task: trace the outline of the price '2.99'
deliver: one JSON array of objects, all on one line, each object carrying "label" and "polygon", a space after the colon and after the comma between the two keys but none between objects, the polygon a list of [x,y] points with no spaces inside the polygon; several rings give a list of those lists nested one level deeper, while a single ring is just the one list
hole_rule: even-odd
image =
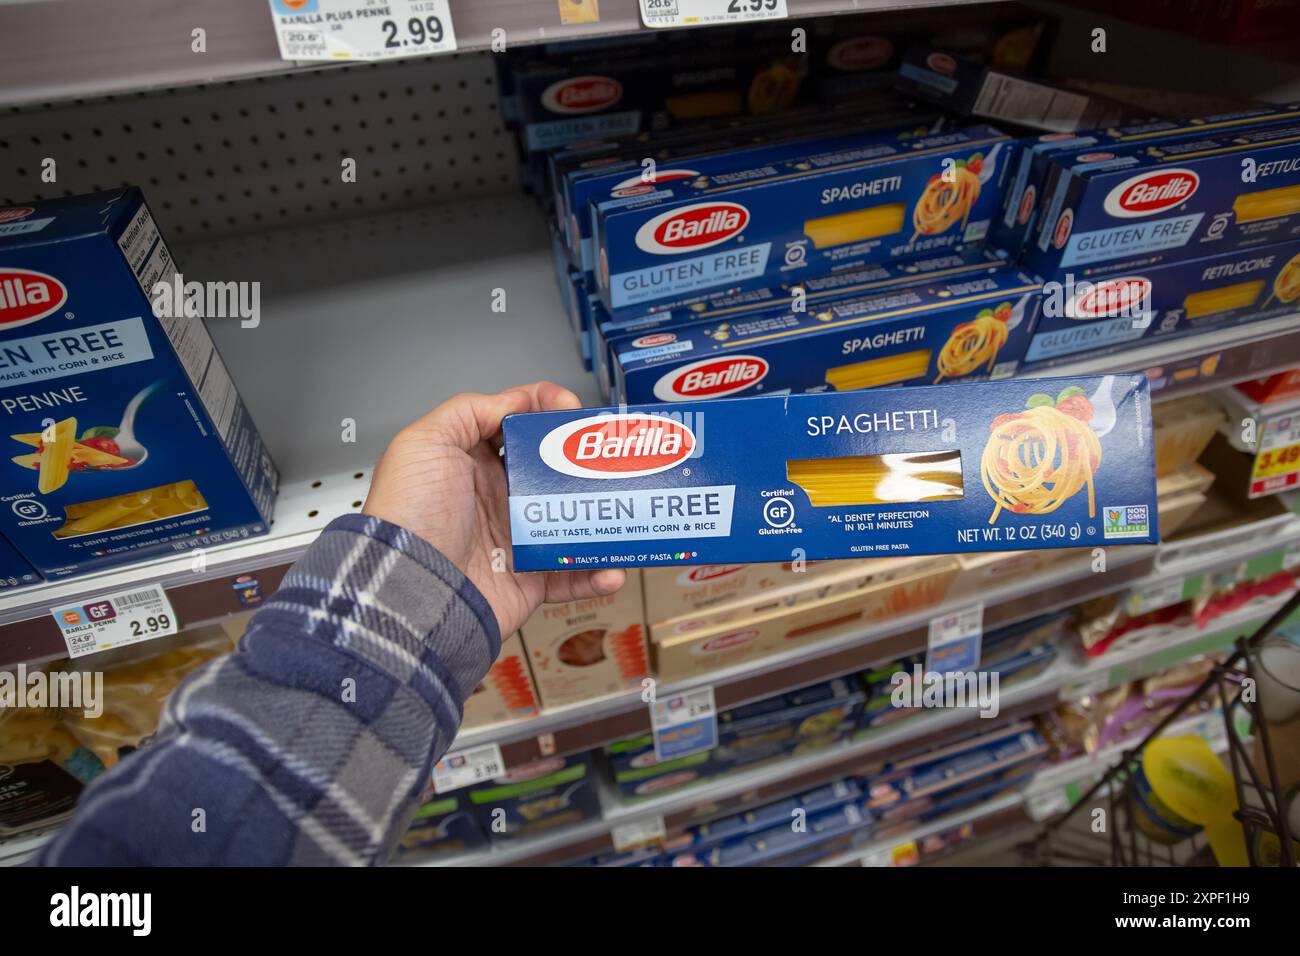
[{"label": "price '2.99'", "polygon": [[391,20],[382,21],[381,28],[385,34],[385,48],[392,49],[411,45],[420,46],[428,43],[435,45],[442,43],[445,36],[443,24],[438,16],[429,16],[425,18],[412,17],[405,24],[405,37],[398,22]]},{"label": "price '2.99'", "polygon": [[154,616],[149,616],[142,621],[137,619],[130,622],[132,637],[138,637],[168,631],[172,625],[170,617],[164,613]]},{"label": "price '2.99'", "polygon": [[778,0],[729,0],[727,9],[728,13],[737,14],[748,12],[772,11],[777,8]]}]

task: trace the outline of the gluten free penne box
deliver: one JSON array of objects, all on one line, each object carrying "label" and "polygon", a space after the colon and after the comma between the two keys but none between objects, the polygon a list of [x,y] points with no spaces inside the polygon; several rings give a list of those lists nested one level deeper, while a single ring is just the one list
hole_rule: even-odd
[{"label": "gluten free penne box", "polygon": [[1032,380],[739,399],[511,416],[503,425],[515,570],[744,562],[891,556],[1149,543],[1158,541],[1150,404],[1145,377],[1129,375]]},{"label": "gluten free penne box", "polygon": [[54,579],[160,554],[210,546],[266,532],[278,475],[201,318],[185,315],[155,290],[159,285],[170,293],[180,276],[139,190],[118,190],[0,210],[0,441],[4,446],[0,531],[43,576]]}]

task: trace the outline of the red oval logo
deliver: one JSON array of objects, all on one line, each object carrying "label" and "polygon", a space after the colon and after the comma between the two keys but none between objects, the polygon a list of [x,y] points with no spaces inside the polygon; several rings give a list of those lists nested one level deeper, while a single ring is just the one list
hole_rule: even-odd
[{"label": "red oval logo", "polygon": [[745,565],[710,565],[694,568],[684,576],[692,583],[701,583],[730,575],[742,569]]},{"label": "red oval logo", "polygon": [[927,66],[932,70],[945,76],[951,76],[956,72],[957,66],[957,61],[951,56],[945,53],[936,52],[930,54],[926,60]]},{"label": "red oval logo", "polygon": [[1027,224],[1033,212],[1037,197],[1035,186],[1031,184],[1027,186],[1022,196],[1016,217],[1018,224],[1023,225]]},{"label": "red oval logo", "polygon": [[0,223],[3,223],[20,220],[31,214],[36,210],[32,207],[10,207],[12,208],[0,209]]},{"label": "red oval logo", "polygon": [[1053,234],[1052,244],[1058,250],[1064,248],[1072,231],[1073,217],[1073,213],[1071,209],[1066,209],[1061,214],[1057,221]]},{"label": "red oval logo", "polygon": [[707,248],[729,240],[744,230],[750,221],[750,214],[746,207],[732,202],[706,202],[675,209],[656,216],[644,223],[638,230],[635,240],[637,246],[644,251],[660,255],[670,255]]},{"label": "red oval logo", "polygon": [[643,336],[633,341],[632,346],[636,348],[648,348],[671,343],[677,340],[677,336],[672,333],[665,332]]},{"label": "red oval logo", "polygon": [[539,456],[552,469],[575,477],[598,478],[624,478],[644,476],[670,469],[689,458],[696,448],[695,434],[688,427],[667,417],[638,414],[590,416],[567,423],[554,429],[544,437],[539,447]]},{"label": "red oval logo", "polygon": [[1110,160],[1115,158],[1115,154],[1108,152],[1097,152],[1093,153],[1088,153],[1077,156],[1074,161],[1076,164],[1102,162]]},{"label": "red oval logo", "polygon": [[857,72],[873,70],[887,65],[894,55],[894,44],[885,37],[865,36],[846,40],[835,45],[827,55],[827,62],[832,68],[848,72]]},{"label": "red oval logo", "polygon": [[1152,293],[1152,281],[1142,276],[1126,276],[1090,284],[1075,295],[1067,312],[1068,317],[1082,320],[1133,314]]},{"label": "red oval logo", "polygon": [[692,653],[699,655],[704,655],[718,653],[743,645],[755,639],[761,634],[756,628],[728,633],[711,639],[693,648]]},{"label": "red oval logo", "polygon": [[622,85],[618,80],[603,76],[581,76],[556,82],[543,91],[541,99],[543,107],[552,112],[567,114],[582,114],[600,111],[616,104],[621,100],[623,93]]},{"label": "red oval logo", "polygon": [[735,355],[721,358],[707,359],[674,369],[659,379],[654,388],[654,396],[662,401],[680,401],[720,397],[748,389],[762,380],[769,370],[769,363],[761,357],[750,355]]},{"label": "red oval logo", "polygon": [[1115,186],[1107,196],[1104,202],[1105,211],[1111,216],[1121,218],[1135,218],[1154,214],[1180,205],[1192,196],[1199,187],[1199,175],[1190,169],[1166,169],[1147,173],[1132,177]]},{"label": "red oval logo", "polygon": [[67,289],[59,280],[45,274],[24,269],[4,268],[0,270],[0,329],[10,329],[38,321],[58,310],[67,299]]}]

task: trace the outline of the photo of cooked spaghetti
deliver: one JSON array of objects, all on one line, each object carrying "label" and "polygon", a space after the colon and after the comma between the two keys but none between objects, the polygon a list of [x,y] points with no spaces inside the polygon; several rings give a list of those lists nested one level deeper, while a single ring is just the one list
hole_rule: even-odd
[{"label": "photo of cooked spaghetti", "polygon": [[918,237],[938,235],[959,222],[963,233],[971,210],[979,197],[981,189],[979,174],[983,167],[983,155],[977,153],[965,161],[957,161],[953,167],[933,176],[928,182],[913,211],[914,233],[910,242],[915,242]]},{"label": "photo of cooked spaghetti", "polygon": [[1041,515],[1053,512],[1086,486],[1090,518],[1096,516],[1094,476],[1101,463],[1101,442],[1090,426],[1093,407],[1081,389],[1070,385],[1055,398],[1042,393],[1030,397],[1025,411],[1000,415],[990,426],[991,434],[982,457],[981,468],[984,487],[996,504],[988,523],[995,524],[1004,508],[1018,514]]},{"label": "photo of cooked spaghetti", "polygon": [[973,320],[958,325],[940,350],[936,364],[938,374],[935,385],[946,379],[960,378],[971,374],[987,364],[987,373],[992,373],[998,353],[1008,340],[1012,308],[1010,302],[1003,302],[993,309],[982,309]]},{"label": "photo of cooked spaghetti", "polygon": [[1284,304],[1288,304],[1300,299],[1300,254],[1297,254],[1280,269],[1274,280],[1270,300],[1275,299]]}]

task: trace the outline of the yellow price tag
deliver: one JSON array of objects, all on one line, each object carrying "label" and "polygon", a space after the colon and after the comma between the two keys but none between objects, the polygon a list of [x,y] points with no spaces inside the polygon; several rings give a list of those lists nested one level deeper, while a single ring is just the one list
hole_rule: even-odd
[{"label": "yellow price tag", "polygon": [[1262,451],[1255,459],[1253,478],[1260,479],[1300,471],[1300,442],[1277,449]]}]

